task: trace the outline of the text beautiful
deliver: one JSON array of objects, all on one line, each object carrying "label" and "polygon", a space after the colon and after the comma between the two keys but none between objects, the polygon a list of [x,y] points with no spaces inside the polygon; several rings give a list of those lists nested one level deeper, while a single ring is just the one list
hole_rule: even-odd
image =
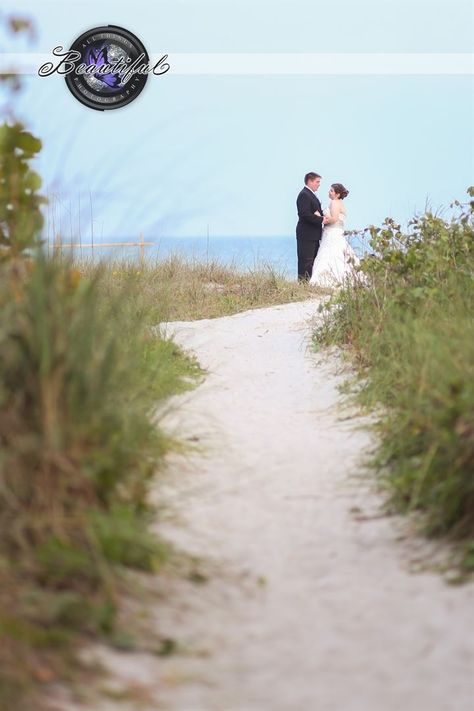
[{"label": "text beautiful", "polygon": [[148,74],[152,72],[156,75],[161,75],[169,71],[170,66],[166,61],[169,55],[165,54],[153,67],[147,62],[143,62],[145,55],[144,53],[140,54],[134,62],[130,64],[131,60],[129,56],[125,62],[123,58],[112,64],[104,63],[99,65],[93,64],[87,65],[83,63],[76,66],[77,61],[81,58],[81,53],[75,50],[69,50],[65,52],[63,46],[58,46],[53,49],[53,54],[63,58],[55,67],[52,62],[47,62],[40,67],[38,71],[39,76],[48,76],[56,72],[59,74],[64,75],[74,72],[78,75],[89,74],[116,74],[122,77],[121,82],[122,85],[126,84],[135,74]]}]

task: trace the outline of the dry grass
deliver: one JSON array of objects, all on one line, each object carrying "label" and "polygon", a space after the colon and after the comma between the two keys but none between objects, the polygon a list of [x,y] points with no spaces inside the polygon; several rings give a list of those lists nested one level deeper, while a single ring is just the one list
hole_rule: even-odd
[{"label": "dry grass", "polygon": [[[108,294],[112,295],[127,283],[132,286],[138,300],[163,320],[192,320],[225,316],[251,309],[307,299],[318,293],[313,287],[289,279],[270,265],[263,263],[248,271],[238,271],[236,267],[224,265],[215,260],[207,262],[186,259],[180,255],[174,254],[162,261],[146,262],[143,267],[131,262],[114,261],[103,264],[104,276],[102,283]],[[88,275],[97,268],[90,262],[82,261],[77,267]]]}]

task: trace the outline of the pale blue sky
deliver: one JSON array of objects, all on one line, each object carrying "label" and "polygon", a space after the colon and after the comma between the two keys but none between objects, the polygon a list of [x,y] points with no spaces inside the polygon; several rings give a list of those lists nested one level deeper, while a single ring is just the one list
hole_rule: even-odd
[{"label": "pale blue sky", "polygon": [[[260,235],[293,234],[296,220],[295,199],[306,171],[315,170],[324,176],[319,195],[325,205],[330,182],[341,181],[351,190],[347,203],[349,228],[361,228],[390,214],[404,222],[428,200],[436,207],[465,196],[465,188],[473,182],[473,77],[464,76],[268,76],[173,76],[173,53],[405,52],[418,53],[472,52],[472,4],[463,0],[377,0],[325,2],[300,0],[198,0],[81,2],[49,1],[16,1],[11,8],[36,17],[39,37],[36,45],[1,43],[4,51],[50,52],[58,43],[67,46],[83,31],[100,24],[121,24],[139,36],[150,53],[168,53],[171,69],[165,77],[151,77],[140,97],[126,108],[102,113],[81,106],[68,91],[62,77],[25,77],[23,91],[17,102],[17,112],[45,143],[38,166],[50,191],[59,191],[71,200],[72,217],[62,210],[62,231],[77,231],[79,192],[83,206],[93,192],[94,232],[108,238],[143,233],[148,236],[205,234],[208,222],[212,235]],[[83,236],[89,235],[89,207],[80,218]]]}]

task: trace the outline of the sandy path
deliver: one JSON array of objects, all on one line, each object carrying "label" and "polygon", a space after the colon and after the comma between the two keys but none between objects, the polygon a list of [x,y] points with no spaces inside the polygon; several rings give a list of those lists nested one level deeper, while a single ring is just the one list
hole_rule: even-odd
[{"label": "sandy path", "polygon": [[[317,300],[252,311],[225,318],[166,325],[176,342],[193,351],[210,374],[188,401],[186,409],[176,414],[170,429],[182,433],[184,414],[186,427],[213,448],[209,458],[195,457],[185,465],[187,474],[175,494],[185,524],[170,531],[174,540],[197,554],[208,553],[231,578],[218,577],[177,602],[168,632],[210,650],[212,658],[173,664],[178,672],[198,679],[177,685],[167,698],[170,709],[182,711],[437,711],[473,709],[474,686],[473,587],[452,588],[434,573],[410,574],[406,548],[398,540],[397,520],[376,517],[381,501],[357,475],[359,459],[370,444],[368,435],[338,413],[340,376],[335,375],[334,366],[307,349],[310,321],[317,310]],[[353,507],[360,507],[369,520],[357,521]]]},{"label": "sandy path", "polygon": [[[167,536],[184,549],[205,558],[210,577],[206,584],[171,581],[153,616],[161,631],[188,647],[189,654],[160,658],[144,655],[103,655],[117,676],[151,688],[151,696],[139,708],[192,711],[462,711],[473,708],[474,635],[473,587],[448,587],[437,573],[412,573],[408,566],[420,542],[399,539],[405,525],[397,518],[378,517],[381,500],[360,475],[359,461],[370,446],[369,436],[338,407],[341,401],[334,361],[309,351],[310,324],[319,303],[314,300],[252,311],[220,319],[166,324],[166,333],[195,354],[210,374],[196,391],[173,398],[174,404],[187,406],[167,414],[164,422],[170,432],[184,436],[198,435],[207,452],[187,459],[171,454],[167,501],[180,516],[164,525]],[[123,704],[99,707],[121,709]],[[357,508],[367,519],[358,520]]]}]

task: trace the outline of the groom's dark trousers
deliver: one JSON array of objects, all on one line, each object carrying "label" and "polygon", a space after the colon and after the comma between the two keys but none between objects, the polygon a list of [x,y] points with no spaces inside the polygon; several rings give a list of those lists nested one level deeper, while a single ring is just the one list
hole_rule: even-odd
[{"label": "groom's dark trousers", "polygon": [[[299,194],[296,202],[299,219],[296,228],[298,271],[298,281],[310,280],[312,273],[312,269],[313,263],[318,251],[322,232],[322,210],[320,201],[309,187],[305,187]],[[320,211],[321,217],[314,214],[316,211]]]}]

